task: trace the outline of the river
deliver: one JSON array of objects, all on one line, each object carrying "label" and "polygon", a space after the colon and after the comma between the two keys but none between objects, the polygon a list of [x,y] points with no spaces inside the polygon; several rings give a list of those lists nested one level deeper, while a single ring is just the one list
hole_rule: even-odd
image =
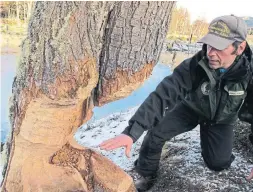
[{"label": "river", "polygon": [[16,69],[18,61],[19,55],[17,54],[3,54],[5,55],[1,55],[1,101],[1,142],[5,142],[10,129],[9,112],[9,99],[11,95],[12,91],[12,84],[16,73]]}]

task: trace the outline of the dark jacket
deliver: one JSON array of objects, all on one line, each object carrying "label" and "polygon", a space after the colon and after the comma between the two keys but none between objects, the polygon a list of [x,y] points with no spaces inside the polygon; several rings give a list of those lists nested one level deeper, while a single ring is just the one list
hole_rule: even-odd
[{"label": "dark jacket", "polygon": [[201,120],[211,121],[215,123],[220,123],[229,124],[234,123],[238,117],[238,113],[245,101],[247,103],[246,107],[253,105],[253,90],[252,71],[253,67],[252,58],[252,53],[248,45],[245,50],[243,55],[235,62],[231,66],[223,75],[217,75],[217,70],[210,69],[207,65],[208,61],[206,57],[206,45],[203,45],[203,49],[191,58],[184,61],[178,66],[174,70],[172,75],[168,76],[159,84],[154,92],[152,92],[142,104],[134,115],[129,121],[129,126],[122,132],[125,134],[133,138],[134,142],[142,135],[144,131],[148,130],[157,125],[165,115],[167,111],[172,110],[178,103],[182,102],[194,110],[198,114]]}]

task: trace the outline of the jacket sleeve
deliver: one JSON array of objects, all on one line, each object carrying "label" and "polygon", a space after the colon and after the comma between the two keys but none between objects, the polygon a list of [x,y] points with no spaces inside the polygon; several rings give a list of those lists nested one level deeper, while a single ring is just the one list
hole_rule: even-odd
[{"label": "jacket sleeve", "polygon": [[151,93],[141,105],[137,111],[129,121],[129,125],[122,133],[127,135],[131,137],[135,143],[141,135],[142,135],[144,131],[148,130],[152,127],[156,126],[161,120],[165,114],[166,110],[172,110],[176,104],[182,100],[185,96],[186,92],[191,89],[192,85],[191,77],[190,72],[190,59],[187,59],[174,69],[173,73],[162,80],[162,81],[157,87],[155,91]]}]

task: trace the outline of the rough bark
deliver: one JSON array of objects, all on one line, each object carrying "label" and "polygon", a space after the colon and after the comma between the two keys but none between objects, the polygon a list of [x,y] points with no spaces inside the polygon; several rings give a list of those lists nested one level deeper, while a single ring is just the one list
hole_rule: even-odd
[{"label": "rough bark", "polygon": [[[109,14],[109,18],[105,32],[105,38],[100,56],[99,67],[100,65],[99,71],[100,77],[98,86],[96,90],[97,99],[102,105],[106,100],[108,95],[119,90],[119,86],[125,87],[129,83],[128,76],[132,76],[139,71],[146,67],[148,70],[139,74],[137,78],[139,82],[148,75],[153,65],[157,62],[168,27],[172,6],[173,8],[173,2],[125,2],[123,3],[117,3],[113,10]],[[122,82],[120,77],[127,80]]]},{"label": "rough bark", "polygon": [[157,62],[168,27],[174,2],[36,2],[29,25],[28,36],[24,41],[22,47],[22,54],[17,75],[13,84],[13,94],[11,104],[11,110],[12,135],[6,145],[8,164],[5,170],[5,179],[2,188],[7,191],[63,191],[93,191],[98,188],[105,191],[133,191],[132,179],[112,163],[100,155],[84,147],[79,146],[73,139],[73,134],[77,128],[91,117],[93,105],[101,105],[107,102],[126,96],[149,76],[153,67]]}]

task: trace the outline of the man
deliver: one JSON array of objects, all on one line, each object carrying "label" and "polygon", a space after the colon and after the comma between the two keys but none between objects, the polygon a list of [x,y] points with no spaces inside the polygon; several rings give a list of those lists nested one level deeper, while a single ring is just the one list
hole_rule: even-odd
[{"label": "man", "polygon": [[[148,130],[141,147],[139,157],[135,164],[135,169],[142,177],[136,181],[136,188],[140,191],[148,190],[154,183],[163,146],[165,142],[177,135],[191,130],[200,124],[200,134],[202,154],[205,163],[210,170],[220,171],[229,168],[235,157],[232,153],[233,135],[233,126],[238,117],[238,113],[243,105],[243,112],[239,115],[244,120],[253,123],[252,113],[253,108],[252,53],[246,41],[247,27],[243,20],[233,15],[217,17],[210,24],[208,34],[198,41],[204,43],[202,50],[191,58],[184,61],[174,70],[173,74],[165,78],[143,103],[129,122],[129,126],[124,130],[122,134],[114,138],[104,142],[99,146],[103,149],[110,150],[121,147],[126,147],[126,155],[129,156],[132,144],[141,136],[144,131]],[[253,178],[253,169],[252,172],[248,179]]]}]

